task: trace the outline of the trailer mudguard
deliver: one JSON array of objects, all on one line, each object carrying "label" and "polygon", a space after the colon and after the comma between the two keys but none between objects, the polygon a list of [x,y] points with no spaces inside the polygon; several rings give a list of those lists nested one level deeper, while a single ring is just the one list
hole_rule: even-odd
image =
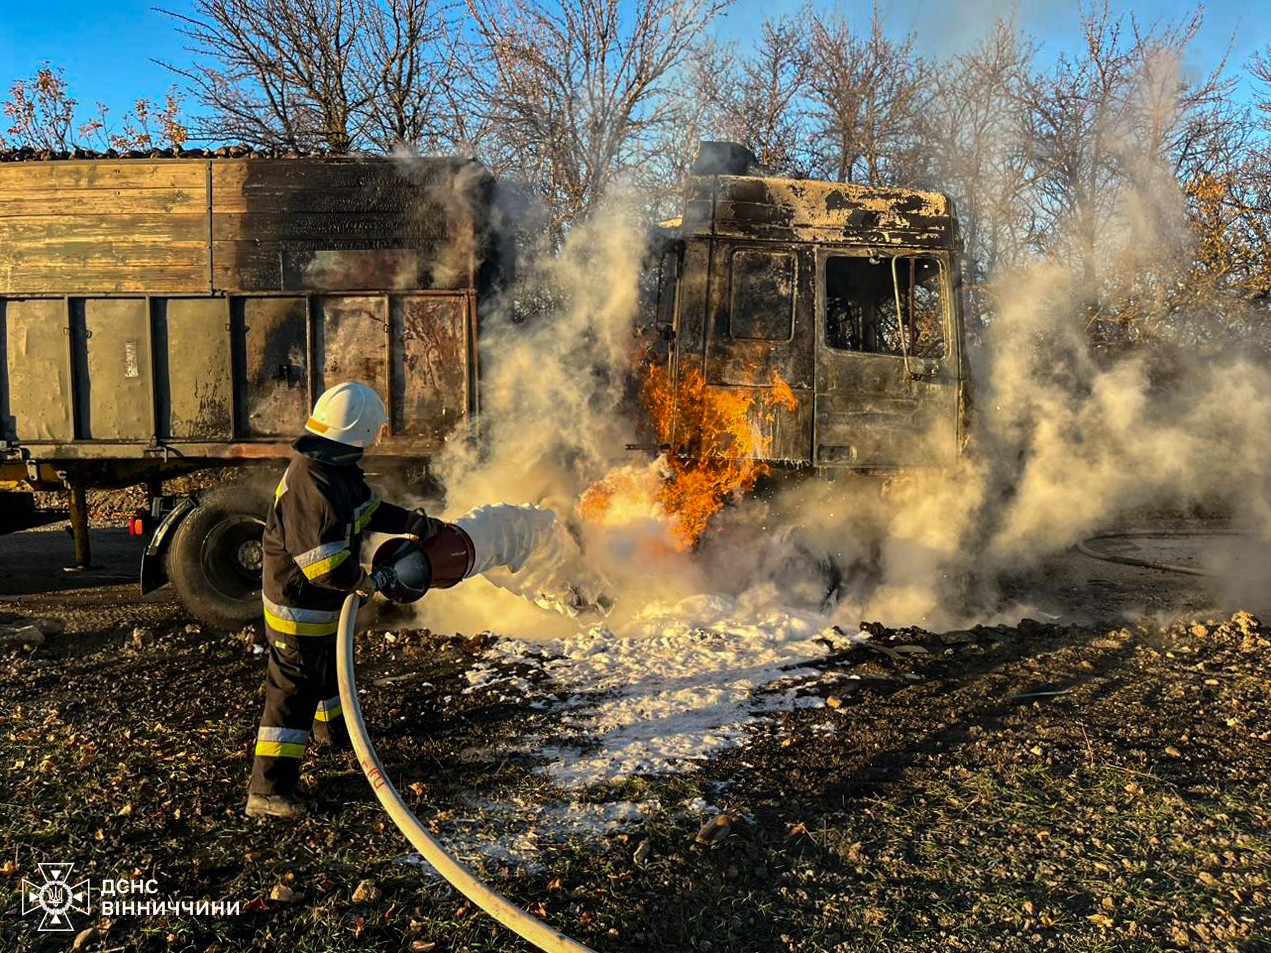
[{"label": "trailer mudguard", "polygon": [[140,591],[143,596],[158,589],[168,583],[165,557],[168,544],[174,532],[184,519],[198,505],[194,499],[187,496],[179,499],[175,505],[164,517],[156,529],[142,557],[140,576]]}]

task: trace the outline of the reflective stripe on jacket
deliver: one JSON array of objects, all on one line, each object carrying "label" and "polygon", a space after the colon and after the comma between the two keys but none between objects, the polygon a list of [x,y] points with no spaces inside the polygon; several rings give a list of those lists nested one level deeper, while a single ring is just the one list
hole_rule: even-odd
[{"label": "reflective stripe on jacket", "polygon": [[358,462],[362,451],[308,433],[293,443],[293,457],[275,492],[263,537],[263,601],[266,623],[276,631],[299,636],[325,636],[336,632],[340,608],[346,594],[355,588],[363,575],[359,559],[361,537],[364,531],[403,532],[411,515],[403,508],[380,501],[367,484]]}]

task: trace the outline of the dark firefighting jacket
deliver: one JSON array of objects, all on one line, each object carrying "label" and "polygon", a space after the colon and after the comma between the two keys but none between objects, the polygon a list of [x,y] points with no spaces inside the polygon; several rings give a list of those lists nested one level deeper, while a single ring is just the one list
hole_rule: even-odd
[{"label": "dark firefighting jacket", "polygon": [[277,486],[263,536],[262,591],[266,624],[275,631],[298,636],[327,636],[335,633],[343,600],[358,584],[363,574],[359,557],[362,534],[366,531],[402,533],[413,515],[405,509],[380,500],[367,485],[359,462],[362,450],[307,433],[294,442],[291,463]]}]

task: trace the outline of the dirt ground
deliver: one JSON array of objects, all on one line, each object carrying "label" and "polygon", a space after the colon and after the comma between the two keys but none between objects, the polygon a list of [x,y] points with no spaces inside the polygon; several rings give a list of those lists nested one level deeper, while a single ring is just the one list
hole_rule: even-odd
[{"label": "dirt ground", "polygon": [[[671,951],[1206,950],[1271,952],[1271,631],[1206,579],[1099,561],[1074,553],[1009,584],[1007,596],[1036,609],[1016,624],[939,633],[868,625],[873,641],[824,657],[798,691],[819,701],[757,722],[747,746],[729,749],[692,772],[595,786],[563,798],[515,739],[562,730],[548,684],[524,678],[474,692],[467,677],[488,638],[379,626],[359,643],[358,671],[368,726],[392,778],[424,820],[499,890],[600,953]],[[306,784],[318,811],[297,824],[248,820],[241,812],[264,675],[259,634],[202,628],[164,591],[140,600],[131,583],[141,544],[109,529],[95,532],[97,573],[64,575],[70,541],[56,524],[0,538],[0,625],[53,618],[66,626],[39,646],[9,645],[0,656],[0,916],[5,949],[30,950],[273,950],[503,951],[527,949],[417,862],[347,754],[316,753],[307,764]],[[49,881],[39,863],[74,864],[66,880],[93,884],[88,913],[70,912],[73,932],[40,932],[41,912],[23,913],[24,884]],[[115,899],[172,904],[158,913],[103,916],[101,881],[144,886]],[[698,844],[699,828],[722,815],[727,836]],[[563,812],[612,818],[595,826],[561,825]],[[214,915],[198,901],[238,903],[234,915]],[[638,816],[614,814],[624,804],[644,805]]]}]

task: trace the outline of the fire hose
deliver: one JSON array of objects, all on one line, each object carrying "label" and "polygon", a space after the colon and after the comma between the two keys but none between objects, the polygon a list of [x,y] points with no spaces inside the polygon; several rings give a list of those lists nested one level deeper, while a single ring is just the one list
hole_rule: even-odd
[{"label": "fire hose", "polygon": [[[354,640],[357,613],[362,599],[352,592],[345,600],[341,612],[337,637],[337,668],[339,691],[345,722],[360,766],[378,799],[395,824],[429,864],[466,897],[504,926],[548,953],[594,953],[590,949],[567,936],[522,909],[480,881],[473,871],[452,856],[428,832],[389,779],[370,739],[359,704],[354,667]],[[435,588],[445,588],[472,574],[481,561],[475,558],[472,534],[448,523],[438,548],[450,543],[453,550],[466,549],[466,564],[457,576],[437,579],[438,566],[428,570],[436,582]],[[418,546],[403,557],[407,563],[417,560]],[[505,558],[500,562],[487,556],[484,563],[508,565],[512,561]],[[528,549],[527,544],[522,540],[519,548]]]},{"label": "fire hose", "polygon": [[1173,529],[1169,530],[1130,530],[1098,534],[1079,541],[1076,546],[1077,551],[1090,558],[1107,562],[1153,569],[1168,572],[1202,577],[1221,578],[1226,574],[1201,567],[1155,561],[1133,556],[1103,552],[1090,545],[1099,541],[1128,539],[1209,537],[1224,536],[1248,536],[1248,532],[1225,529]]}]

